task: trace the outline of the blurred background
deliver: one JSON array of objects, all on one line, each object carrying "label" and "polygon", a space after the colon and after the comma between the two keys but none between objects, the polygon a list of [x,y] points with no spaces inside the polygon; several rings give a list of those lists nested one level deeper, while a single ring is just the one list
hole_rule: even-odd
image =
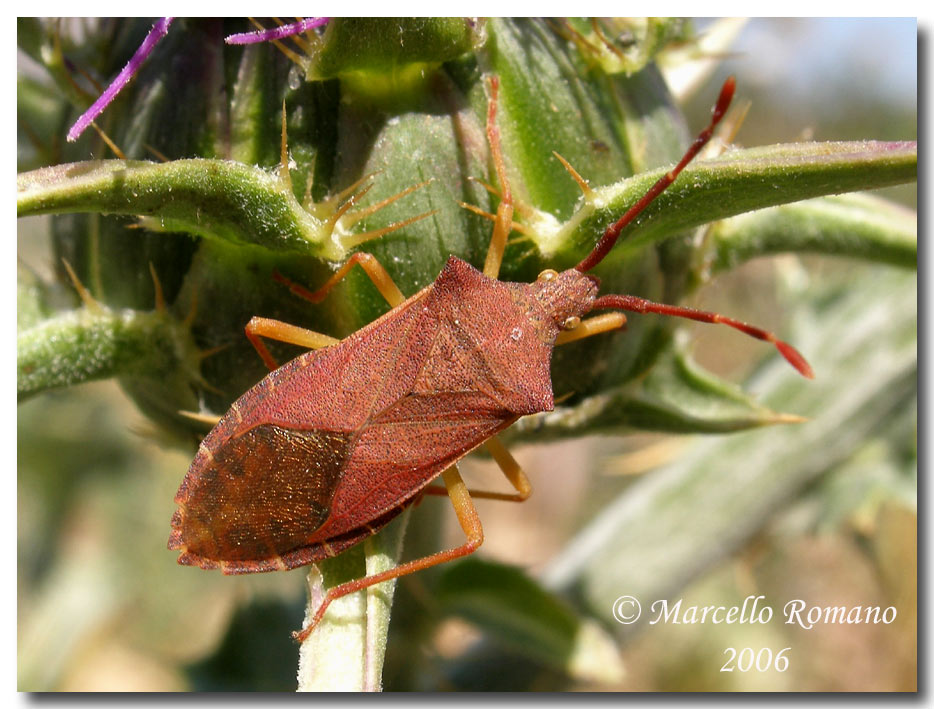
[{"label": "blurred background", "polygon": [[[305,603],[304,571],[229,578],[179,567],[165,546],[176,491],[193,451],[171,449],[112,383],[97,383],[37,397],[19,406],[17,422],[17,553],[18,685],[20,690],[178,690],[195,689],[294,690],[298,651],[288,632],[300,626]],[[766,627],[693,625],[623,629],[603,622],[598,632],[612,643],[603,672],[558,673],[518,648],[502,646],[466,613],[451,613],[433,595],[431,574],[410,576],[398,584],[385,670],[385,689],[591,689],[631,691],[719,690],[904,691],[916,688],[916,404],[909,402],[880,422],[846,460],[812,476],[813,483],[796,491],[741,547],[718,560],[676,592],[686,605],[733,605],[760,593],[777,605],[802,596],[817,605],[896,605],[899,618],[890,625],[820,625],[808,631],[774,622]],[[913,19],[749,20],[708,81],[685,97],[689,126],[704,124],[717,86],[728,73],[738,76],[740,98],[752,104],[735,142],[745,146],[805,140],[917,139],[917,25]],[[607,504],[676,461],[699,456],[696,438],[643,434],[518,447],[514,454],[532,477],[536,495],[521,506],[479,500],[486,538],[480,557],[514,565],[584,606],[595,597],[567,584],[581,532]],[[784,257],[750,263],[705,287],[694,302],[759,323],[775,322],[776,290],[835,282],[866,290],[887,282],[882,270],[831,259]],[[739,383],[755,372],[760,346],[731,339],[723,346],[716,333],[690,328],[692,350],[703,365]],[[428,500],[414,512],[406,547],[408,556],[455,543],[460,533],[447,504]],[[790,669],[784,673],[721,673],[725,647],[794,647]],[[18,257],[51,280],[45,219],[19,222]],[[463,472],[480,487],[499,475],[482,460],[468,460]],[[885,196],[915,208],[914,185],[885,191]],[[909,312],[916,307],[910,283],[895,295]],[[696,29],[704,33],[712,21],[697,20]]]}]

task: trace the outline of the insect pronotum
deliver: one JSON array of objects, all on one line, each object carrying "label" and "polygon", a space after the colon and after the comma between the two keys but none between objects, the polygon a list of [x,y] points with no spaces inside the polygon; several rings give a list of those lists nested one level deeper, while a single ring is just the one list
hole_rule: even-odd
[{"label": "insect pronotum", "polygon": [[[502,191],[483,273],[452,255],[435,282],[406,299],[372,255],[357,251],[324,286],[313,293],[279,276],[292,291],[317,303],[356,264],[364,268],[393,309],[342,341],[276,321],[254,317],[245,330],[272,373],[239,398],[204,440],[178,492],[168,548],[180,550],[179,563],[235,574],[290,569],[333,556],[373,534],[421,496],[447,492],[467,539],[464,544],[331,588],[298,639],[303,641],[317,625],[332,600],[375,584],[470,554],[482,544],[483,531],[471,496],[523,501],[532,492],[527,476],[495,436],[522,416],[554,409],[550,364],[553,345],[621,327],[626,318],[619,310],[662,314],[727,325],[773,344],[805,377],[813,374],[799,352],[766,331],[714,313],[656,303],[628,295],[598,295],[599,279],[586,273],[608,254],[626,226],[669,185],[705,145],[730,104],[736,86],[732,77],[723,85],[711,119],[676,166],[607,230],[587,258],[562,274],[547,269],[531,284],[496,280],[512,221],[513,201],[503,165],[496,116],[498,81],[491,78],[487,136]],[[455,465],[459,459],[482,444],[488,448],[516,492],[508,494],[468,490]],[[261,336],[314,348],[279,368],[261,340]],[[593,310],[614,311],[582,321]],[[445,488],[431,484],[440,474]]]}]

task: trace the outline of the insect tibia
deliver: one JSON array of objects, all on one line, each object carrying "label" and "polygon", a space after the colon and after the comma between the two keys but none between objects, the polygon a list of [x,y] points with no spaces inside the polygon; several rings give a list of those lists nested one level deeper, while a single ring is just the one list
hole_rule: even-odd
[{"label": "insect tibia", "polygon": [[634,296],[624,295],[606,295],[596,299],[593,304],[593,309],[618,309],[641,313],[654,313],[694,320],[700,322],[726,325],[750,336],[774,344],[783,357],[806,378],[814,378],[813,370],[803,356],[792,346],[776,337],[773,333],[747,323],[715,313],[691,308],[657,303]]}]

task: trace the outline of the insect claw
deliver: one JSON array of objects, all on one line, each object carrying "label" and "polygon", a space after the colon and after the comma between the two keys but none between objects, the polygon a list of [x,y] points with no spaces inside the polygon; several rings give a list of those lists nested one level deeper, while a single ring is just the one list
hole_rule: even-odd
[{"label": "insect claw", "polygon": [[299,644],[303,644],[310,635],[314,628],[314,626],[309,626],[299,631],[293,631],[291,634],[293,640]]}]

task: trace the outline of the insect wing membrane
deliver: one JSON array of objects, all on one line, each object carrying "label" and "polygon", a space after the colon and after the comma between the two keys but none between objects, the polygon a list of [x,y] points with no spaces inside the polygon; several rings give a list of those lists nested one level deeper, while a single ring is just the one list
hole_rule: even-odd
[{"label": "insect wing membrane", "polygon": [[351,436],[346,433],[292,430],[271,424],[257,426],[230,439],[213,454],[200,458],[204,465],[195,472],[186,494],[178,500],[184,510],[179,520],[180,540],[188,551],[202,558],[229,561],[272,558],[307,543],[311,533],[324,522],[350,446]]}]

